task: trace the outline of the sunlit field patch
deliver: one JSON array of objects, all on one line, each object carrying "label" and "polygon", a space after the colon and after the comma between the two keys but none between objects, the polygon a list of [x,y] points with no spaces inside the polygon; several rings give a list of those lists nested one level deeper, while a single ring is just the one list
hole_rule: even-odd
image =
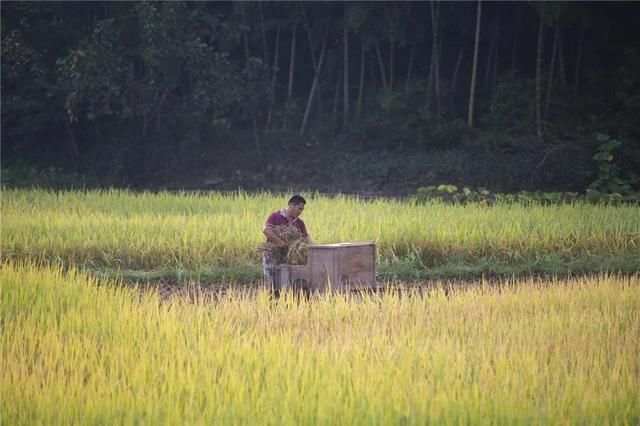
[{"label": "sunlit field patch", "polygon": [[13,262],[5,263],[0,275],[3,324],[2,345],[1,416],[6,424],[113,423],[355,424],[496,423],[572,424],[637,424],[640,420],[640,289],[638,277],[601,276],[543,283],[531,279],[506,282],[501,287],[478,286],[448,293],[436,288],[421,295],[397,294],[349,296],[334,294],[299,300],[287,295],[275,303],[265,291],[250,295],[231,291],[214,303],[194,302],[178,298],[163,302],[156,292],[142,292],[110,282],[101,282],[72,268],[66,271]]},{"label": "sunlit field patch", "polygon": [[[269,213],[284,206],[289,195],[235,193],[231,194],[139,193],[118,190],[53,192],[40,190],[4,190],[2,196],[1,248],[5,259],[41,259],[97,268],[123,268],[141,270],[157,268],[184,268],[192,270],[209,266],[234,267],[261,263],[256,248],[264,239],[260,229]],[[578,203],[553,206],[498,204],[489,207],[476,204],[452,205],[438,203],[418,204],[390,199],[362,200],[355,197],[307,194],[308,205],[303,216],[314,242],[375,241],[381,263],[406,260],[428,268],[454,261],[462,265],[480,261],[499,264],[523,262],[533,265],[550,260],[567,263],[579,259],[640,259],[640,208],[626,205],[619,206]],[[631,270],[639,267],[636,261]]]}]

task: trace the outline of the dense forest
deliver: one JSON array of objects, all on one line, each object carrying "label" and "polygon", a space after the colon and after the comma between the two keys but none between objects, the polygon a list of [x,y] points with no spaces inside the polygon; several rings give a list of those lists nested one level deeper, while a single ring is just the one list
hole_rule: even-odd
[{"label": "dense forest", "polygon": [[583,192],[588,189],[624,195],[638,189],[640,160],[640,31],[637,26],[640,3],[544,2],[2,2],[2,183],[133,187],[138,188],[309,188],[324,191],[364,191],[406,194],[422,186],[446,183],[508,191],[540,189]]}]

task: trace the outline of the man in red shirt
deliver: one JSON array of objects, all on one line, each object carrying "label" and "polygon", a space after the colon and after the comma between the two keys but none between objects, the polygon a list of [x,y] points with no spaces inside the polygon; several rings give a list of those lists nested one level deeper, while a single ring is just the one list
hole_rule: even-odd
[{"label": "man in red shirt", "polygon": [[[286,242],[277,236],[273,230],[277,226],[295,226],[300,232],[305,243],[310,244],[311,241],[304,222],[299,218],[305,207],[306,201],[301,195],[294,195],[289,199],[287,208],[273,212],[268,218],[263,228],[263,232],[269,242],[275,243],[279,246],[286,246]],[[272,260],[269,252],[265,251],[263,254],[263,267],[265,284],[272,286],[274,285],[275,271],[275,265]],[[276,293],[278,289],[273,289]]]}]

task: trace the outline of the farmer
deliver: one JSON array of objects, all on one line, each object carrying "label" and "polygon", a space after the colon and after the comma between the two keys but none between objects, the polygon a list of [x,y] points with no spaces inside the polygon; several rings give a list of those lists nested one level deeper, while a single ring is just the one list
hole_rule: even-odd
[{"label": "farmer", "polygon": [[[287,208],[273,212],[268,218],[263,228],[263,232],[269,242],[273,243],[280,247],[288,245],[284,240],[277,236],[274,231],[274,227],[279,226],[295,226],[301,234],[305,243],[310,244],[311,242],[304,223],[299,217],[305,208],[306,201],[301,195],[294,195],[289,199]],[[269,251],[263,252],[263,260],[264,282],[273,288],[275,276],[275,264],[273,263]],[[277,289],[273,289],[275,294],[278,294]]]}]

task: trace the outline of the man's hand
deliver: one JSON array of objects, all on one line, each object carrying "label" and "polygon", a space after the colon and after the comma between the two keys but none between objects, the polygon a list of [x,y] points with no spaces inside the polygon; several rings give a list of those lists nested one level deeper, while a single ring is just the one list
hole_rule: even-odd
[{"label": "man's hand", "polygon": [[270,241],[274,243],[278,247],[286,247],[287,243],[275,234],[271,228],[265,227],[263,230],[264,235],[267,237],[267,241]]}]

